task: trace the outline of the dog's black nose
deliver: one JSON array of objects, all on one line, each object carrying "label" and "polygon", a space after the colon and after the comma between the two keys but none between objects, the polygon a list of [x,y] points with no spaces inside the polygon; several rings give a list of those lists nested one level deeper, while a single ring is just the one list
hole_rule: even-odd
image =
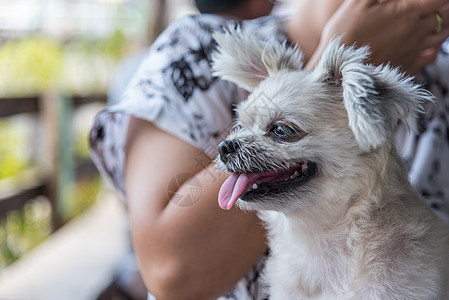
[{"label": "dog's black nose", "polygon": [[220,155],[220,159],[225,163],[227,162],[232,153],[236,152],[239,147],[238,142],[235,140],[223,140],[218,146],[219,153]]}]

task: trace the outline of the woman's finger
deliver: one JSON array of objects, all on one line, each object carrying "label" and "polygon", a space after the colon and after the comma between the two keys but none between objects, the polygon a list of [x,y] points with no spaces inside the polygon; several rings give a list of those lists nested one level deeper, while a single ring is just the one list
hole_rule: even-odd
[{"label": "woman's finger", "polygon": [[421,34],[430,35],[444,35],[445,29],[449,28],[449,13],[445,11],[444,13],[437,13],[429,14],[424,17],[418,21],[416,28],[420,31]]},{"label": "woman's finger", "polygon": [[[437,17],[435,13],[427,15],[422,21],[421,27],[422,29],[419,34],[417,31],[416,35],[422,35],[422,42],[419,46],[421,50],[434,47],[440,48],[439,47],[449,36],[449,4],[439,12],[439,16]],[[441,17],[441,20],[438,19]]]}]

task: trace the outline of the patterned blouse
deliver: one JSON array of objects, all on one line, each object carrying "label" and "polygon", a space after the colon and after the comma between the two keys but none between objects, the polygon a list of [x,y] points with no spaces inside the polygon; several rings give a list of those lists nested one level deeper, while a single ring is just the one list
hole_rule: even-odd
[{"label": "patterned blouse", "polygon": [[[97,115],[91,133],[92,158],[104,177],[109,180],[124,198],[125,193],[124,178],[125,143],[128,123],[130,115],[149,121],[161,129],[189,143],[213,159],[217,154],[217,145],[228,133],[233,121],[233,107],[247,97],[248,93],[231,83],[211,76],[210,61],[211,53],[216,46],[212,38],[212,33],[225,27],[237,25],[236,21],[212,15],[196,15],[182,18],[171,24],[152,45],[119,102],[109,107]],[[410,178],[417,191],[427,198],[429,204],[439,216],[449,222],[449,133],[448,129],[449,111],[448,89],[449,81],[449,56],[442,51],[435,65],[429,66],[420,77],[426,85],[438,98],[419,119],[420,131],[418,135],[411,134],[399,126],[397,137],[399,151],[406,160],[410,169]],[[260,279],[267,253],[260,260],[235,287],[220,299],[266,299],[263,283]],[[282,42],[286,39],[284,18],[269,16],[253,20],[243,21],[238,25],[248,28],[262,39],[275,38]]]}]

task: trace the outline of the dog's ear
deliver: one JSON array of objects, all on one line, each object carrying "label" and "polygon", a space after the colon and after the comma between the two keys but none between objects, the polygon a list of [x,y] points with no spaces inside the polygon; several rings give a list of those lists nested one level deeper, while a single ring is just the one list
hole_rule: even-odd
[{"label": "dog's ear", "polygon": [[348,114],[349,124],[361,149],[365,151],[369,151],[384,143],[392,137],[398,121],[402,121],[412,130],[416,131],[415,120],[416,114],[423,111],[423,104],[433,99],[432,94],[414,82],[412,77],[407,77],[398,70],[387,65],[375,67],[366,63],[369,53],[368,47],[357,48],[341,46],[337,38],[330,43],[313,73],[330,84],[341,85],[343,101]]},{"label": "dog's ear", "polygon": [[302,53],[295,47],[290,47],[273,39],[263,43],[256,35],[238,27],[236,28],[228,28],[222,33],[215,33],[213,37],[218,44],[216,51],[212,55],[212,65],[213,75],[217,76],[230,81],[249,91],[250,91],[264,79],[281,70],[298,70],[302,68]]}]

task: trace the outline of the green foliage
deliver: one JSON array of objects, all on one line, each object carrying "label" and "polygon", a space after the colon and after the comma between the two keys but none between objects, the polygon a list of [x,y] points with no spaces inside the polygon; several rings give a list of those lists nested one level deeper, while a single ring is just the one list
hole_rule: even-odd
[{"label": "green foliage", "polygon": [[126,38],[122,31],[118,29],[117,30],[107,38],[107,39],[100,43],[100,49],[104,54],[109,56],[115,60],[116,61],[117,61],[124,56],[126,48]]},{"label": "green foliage", "polygon": [[90,156],[89,151],[90,151],[90,147],[88,141],[88,132],[85,132],[75,135],[73,144],[74,146],[74,151],[75,157],[80,158],[87,158]]},{"label": "green foliage", "polygon": [[[79,38],[66,43],[41,36],[30,37],[19,40],[10,40],[0,45],[0,97],[39,95],[49,90],[69,94],[81,94],[104,93],[108,85],[109,78],[115,65],[126,53],[128,40],[120,30],[117,30],[107,38],[103,40]],[[20,210],[10,212],[6,217],[0,220],[0,269],[20,258],[24,253],[44,240],[51,232],[51,210],[47,199],[31,200]],[[6,178],[18,178],[10,181],[19,181],[24,171],[30,168],[33,152],[32,136],[34,132],[22,122],[10,122],[9,118],[0,118],[0,180]],[[62,197],[61,203],[64,220],[69,220],[81,214],[93,204],[102,185],[101,178],[97,175],[96,177],[82,180],[74,184],[69,197]],[[75,131],[73,147],[77,158],[88,158],[87,130]]]},{"label": "green foliage", "polygon": [[125,36],[120,30],[116,30],[110,36],[103,40],[97,40],[85,38],[79,38],[71,41],[67,44],[41,36],[30,37],[19,40],[10,40],[0,46],[0,97],[31,95],[39,94],[50,89],[72,93],[83,94],[104,92],[107,87],[110,75],[115,65],[126,53],[128,42]]},{"label": "green foliage", "polygon": [[[23,208],[9,213],[6,218],[0,220],[0,270],[18,259],[28,251],[46,239],[51,233],[51,208],[49,202],[42,197],[41,198],[27,202]],[[67,221],[85,212],[95,202],[102,185],[101,179],[98,175],[92,178],[85,178],[75,184],[74,191],[73,203],[64,203],[72,208],[64,217]]]},{"label": "green foliage", "polygon": [[27,203],[21,210],[9,212],[8,216],[0,221],[0,269],[20,258],[25,252],[39,244],[42,241],[50,234],[51,216],[51,210],[48,201],[41,199],[37,199]]},{"label": "green foliage", "polygon": [[0,95],[14,94],[18,93],[27,94],[37,93],[48,89],[54,84],[62,70],[63,64],[63,50],[61,45],[57,42],[44,37],[32,37],[17,41],[7,41],[0,49]]},{"label": "green foliage", "polygon": [[97,177],[83,179],[78,182],[75,187],[74,195],[73,200],[73,205],[71,205],[71,211],[69,216],[66,217],[72,218],[77,216],[81,214],[89,208],[95,201],[102,185],[102,182],[100,176],[95,176]]},{"label": "green foliage", "polygon": [[[51,214],[49,205],[46,200],[41,199],[37,201],[31,201],[19,210],[10,212],[6,217],[0,220],[0,269],[20,258],[25,253],[45,239],[50,233],[50,226]],[[0,119],[0,179],[9,178],[1,182],[3,187],[10,183],[20,186],[20,181],[29,177],[34,178],[31,173],[23,172],[30,168],[30,163],[33,152],[33,137],[35,122],[26,114],[12,117]],[[70,195],[62,195],[61,211],[65,220],[71,219],[82,213],[94,203],[101,185],[100,176],[86,178],[73,185]],[[85,126],[78,126],[74,133],[75,142],[74,146],[79,150],[75,152],[78,157],[86,158],[87,152],[87,131],[89,127],[83,117],[77,122]]]},{"label": "green foliage", "polygon": [[29,147],[26,133],[14,124],[0,119],[0,179],[8,178],[17,176],[24,170],[26,169],[29,163],[28,155],[25,153],[25,149]]}]

